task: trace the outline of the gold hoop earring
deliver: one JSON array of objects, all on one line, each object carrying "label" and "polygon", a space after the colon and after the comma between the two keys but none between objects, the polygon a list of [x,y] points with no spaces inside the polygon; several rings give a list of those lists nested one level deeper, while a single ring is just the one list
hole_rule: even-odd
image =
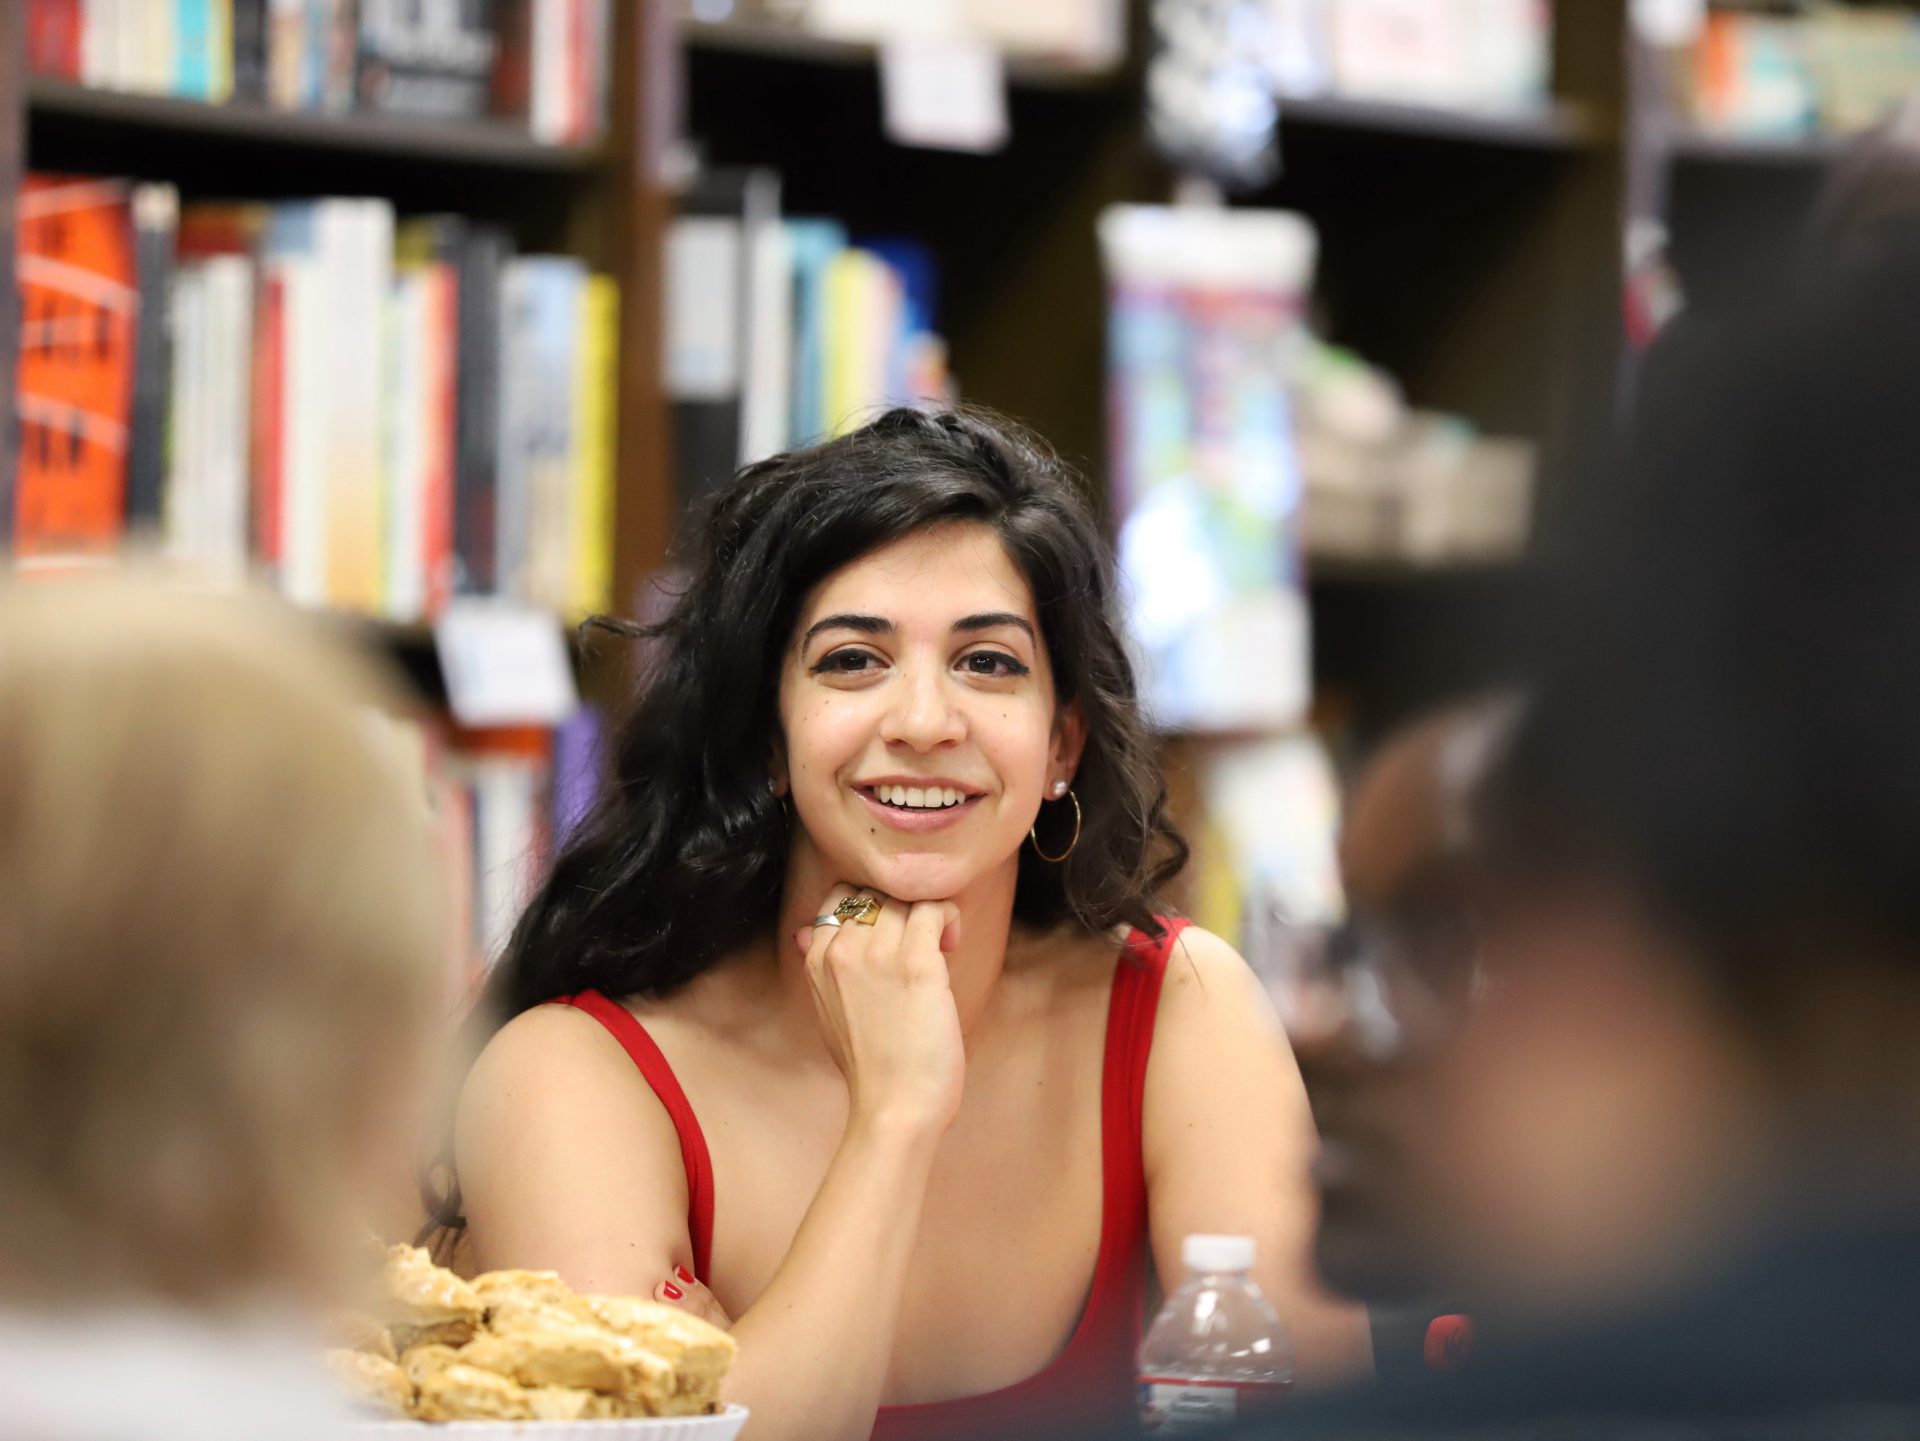
[{"label": "gold hoop earring", "polygon": [[1067,848],[1057,855],[1048,855],[1042,848],[1037,835],[1037,820],[1029,835],[1035,852],[1043,861],[1056,864],[1064,861],[1076,848],[1081,837],[1083,817],[1080,804],[1074,791],[1069,787],[1066,798],[1072,803],[1075,816],[1073,836]]}]

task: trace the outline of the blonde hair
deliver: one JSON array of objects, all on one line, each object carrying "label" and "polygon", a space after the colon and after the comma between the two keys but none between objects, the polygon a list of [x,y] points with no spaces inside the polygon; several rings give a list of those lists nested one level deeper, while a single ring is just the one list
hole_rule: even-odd
[{"label": "blonde hair", "polygon": [[414,1080],[445,954],[424,797],[382,753],[364,708],[383,696],[377,675],[308,622],[261,598],[214,600],[113,578],[0,586],[0,1296],[38,1300],[124,1292],[198,1302],[303,1286],[337,1269],[354,1200],[356,1149],[393,1116],[394,1090]]}]

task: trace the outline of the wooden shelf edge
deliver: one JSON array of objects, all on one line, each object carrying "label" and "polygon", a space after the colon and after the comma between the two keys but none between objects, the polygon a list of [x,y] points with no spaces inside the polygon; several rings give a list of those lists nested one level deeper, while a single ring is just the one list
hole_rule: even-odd
[{"label": "wooden shelf edge", "polygon": [[1454,583],[1496,583],[1521,577],[1531,564],[1527,556],[1431,561],[1391,559],[1362,559],[1308,556],[1304,565],[1308,588],[1360,586],[1383,587]]},{"label": "wooden shelf edge", "polygon": [[215,144],[292,146],[314,151],[393,157],[518,172],[585,173],[604,164],[605,148],[598,144],[552,144],[535,139],[517,124],[503,120],[449,121],[349,112],[291,111],[249,102],[213,104],[177,97],[108,90],[32,75],[26,85],[28,127],[43,119],[62,119],[136,126]]},{"label": "wooden shelf edge", "polygon": [[1687,125],[1674,128],[1667,137],[1668,149],[1675,159],[1699,163],[1716,163],[1776,168],[1817,168],[1834,158],[1847,143],[1847,136],[1822,135],[1799,138],[1767,138],[1721,135]]},{"label": "wooden shelf edge", "polygon": [[1558,100],[1534,109],[1507,111],[1458,109],[1326,95],[1293,97],[1282,95],[1278,100],[1282,138],[1290,124],[1328,126],[1418,138],[1516,148],[1565,151],[1593,149],[1606,143],[1605,127],[1589,108],[1574,101]]},{"label": "wooden shelf edge", "polygon": [[[819,34],[782,25],[736,21],[703,21],[684,17],[679,23],[682,40],[692,48],[810,64],[849,67],[874,65],[878,47],[873,43]],[[1113,86],[1124,72],[1119,66],[1088,66],[1030,56],[1007,56],[1005,63],[1009,83],[1033,89],[1098,90]]]}]

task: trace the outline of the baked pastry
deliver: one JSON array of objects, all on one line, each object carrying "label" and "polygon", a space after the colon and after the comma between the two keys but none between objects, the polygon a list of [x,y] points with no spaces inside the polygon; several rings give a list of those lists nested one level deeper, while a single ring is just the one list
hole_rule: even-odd
[{"label": "baked pastry", "polygon": [[394,1345],[403,1352],[426,1342],[460,1346],[477,1334],[486,1309],[472,1285],[451,1273],[434,1265],[426,1251],[412,1246],[395,1246],[389,1249],[379,1280],[382,1312],[380,1319],[388,1326]]},{"label": "baked pastry", "polygon": [[326,1352],[326,1362],[333,1375],[352,1394],[382,1413],[398,1417],[408,1416],[414,1403],[415,1387],[392,1360],[354,1349],[335,1349]]},{"label": "baked pastry", "polygon": [[586,1310],[604,1327],[631,1340],[666,1360],[674,1368],[680,1394],[700,1396],[703,1404],[716,1400],[719,1386],[737,1356],[737,1342],[725,1332],[703,1320],[660,1303],[637,1298],[590,1296],[580,1298]]},{"label": "baked pastry", "polygon": [[497,1305],[534,1304],[568,1304],[574,1299],[575,1293],[555,1271],[506,1270],[484,1273],[473,1278],[471,1286],[489,1312]]},{"label": "baked pastry", "polygon": [[559,1386],[585,1389],[646,1403],[650,1410],[674,1396],[676,1380],[673,1367],[661,1357],[618,1334],[586,1323],[568,1311],[551,1309],[518,1311],[503,1319],[496,1313],[493,1329],[460,1349],[460,1360],[512,1377],[526,1386]]},{"label": "baked pastry", "polygon": [[433,1264],[426,1251],[399,1245],[388,1250],[381,1268],[379,1318],[346,1315],[332,1327],[344,1348],[329,1354],[329,1363],[349,1388],[384,1411],[428,1420],[581,1420],[704,1414],[717,1409],[719,1386],[737,1351],[733,1339],[708,1323],[652,1301],[577,1295],[556,1272],[523,1270],[486,1273],[468,1282]]},{"label": "baked pastry", "polygon": [[527,1390],[511,1379],[481,1368],[456,1362],[425,1375],[412,1415],[426,1421],[477,1420],[535,1420],[533,1404]]}]

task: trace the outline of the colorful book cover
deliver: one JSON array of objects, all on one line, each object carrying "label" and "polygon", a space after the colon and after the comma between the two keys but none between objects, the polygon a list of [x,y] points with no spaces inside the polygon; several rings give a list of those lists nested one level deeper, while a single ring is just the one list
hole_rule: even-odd
[{"label": "colorful book cover", "polygon": [[83,9],[81,0],[30,0],[28,15],[27,52],[29,69],[34,73],[76,82],[82,78],[82,31]]},{"label": "colorful book cover", "polygon": [[609,612],[613,607],[613,583],[619,299],[618,285],[608,276],[594,275],[587,278],[581,294],[575,386],[575,428],[572,527],[573,554],[569,568],[571,585],[567,610],[576,617]]},{"label": "colorful book cover", "polygon": [[785,222],[792,271],[794,352],[792,368],[792,395],[789,445],[807,445],[825,437],[830,429],[825,396],[827,313],[826,276],[832,261],[847,245],[847,230],[836,221],[820,219],[793,219]]},{"label": "colorful book cover", "polygon": [[572,556],[569,531],[575,335],[586,272],[581,262],[568,257],[534,256],[510,261],[503,278],[501,323],[502,387],[500,410],[498,541],[501,593],[559,611],[568,604],[567,576]]},{"label": "colorful book cover", "polygon": [[[214,97],[213,75],[214,65],[212,0],[174,0],[174,69],[171,88],[173,93],[184,98],[210,100]],[[165,0],[150,0],[164,5]]]},{"label": "colorful book cover", "polygon": [[123,183],[29,175],[19,197],[17,270],[22,314],[17,385],[20,444],[13,512],[13,547],[21,557],[110,553],[123,534],[129,439],[135,378],[139,298],[130,194]]},{"label": "colorful book cover", "polygon": [[496,43],[487,0],[448,0],[436,6],[362,5],[359,16],[356,86],[359,105],[373,111],[462,118],[484,115],[488,112]]}]

